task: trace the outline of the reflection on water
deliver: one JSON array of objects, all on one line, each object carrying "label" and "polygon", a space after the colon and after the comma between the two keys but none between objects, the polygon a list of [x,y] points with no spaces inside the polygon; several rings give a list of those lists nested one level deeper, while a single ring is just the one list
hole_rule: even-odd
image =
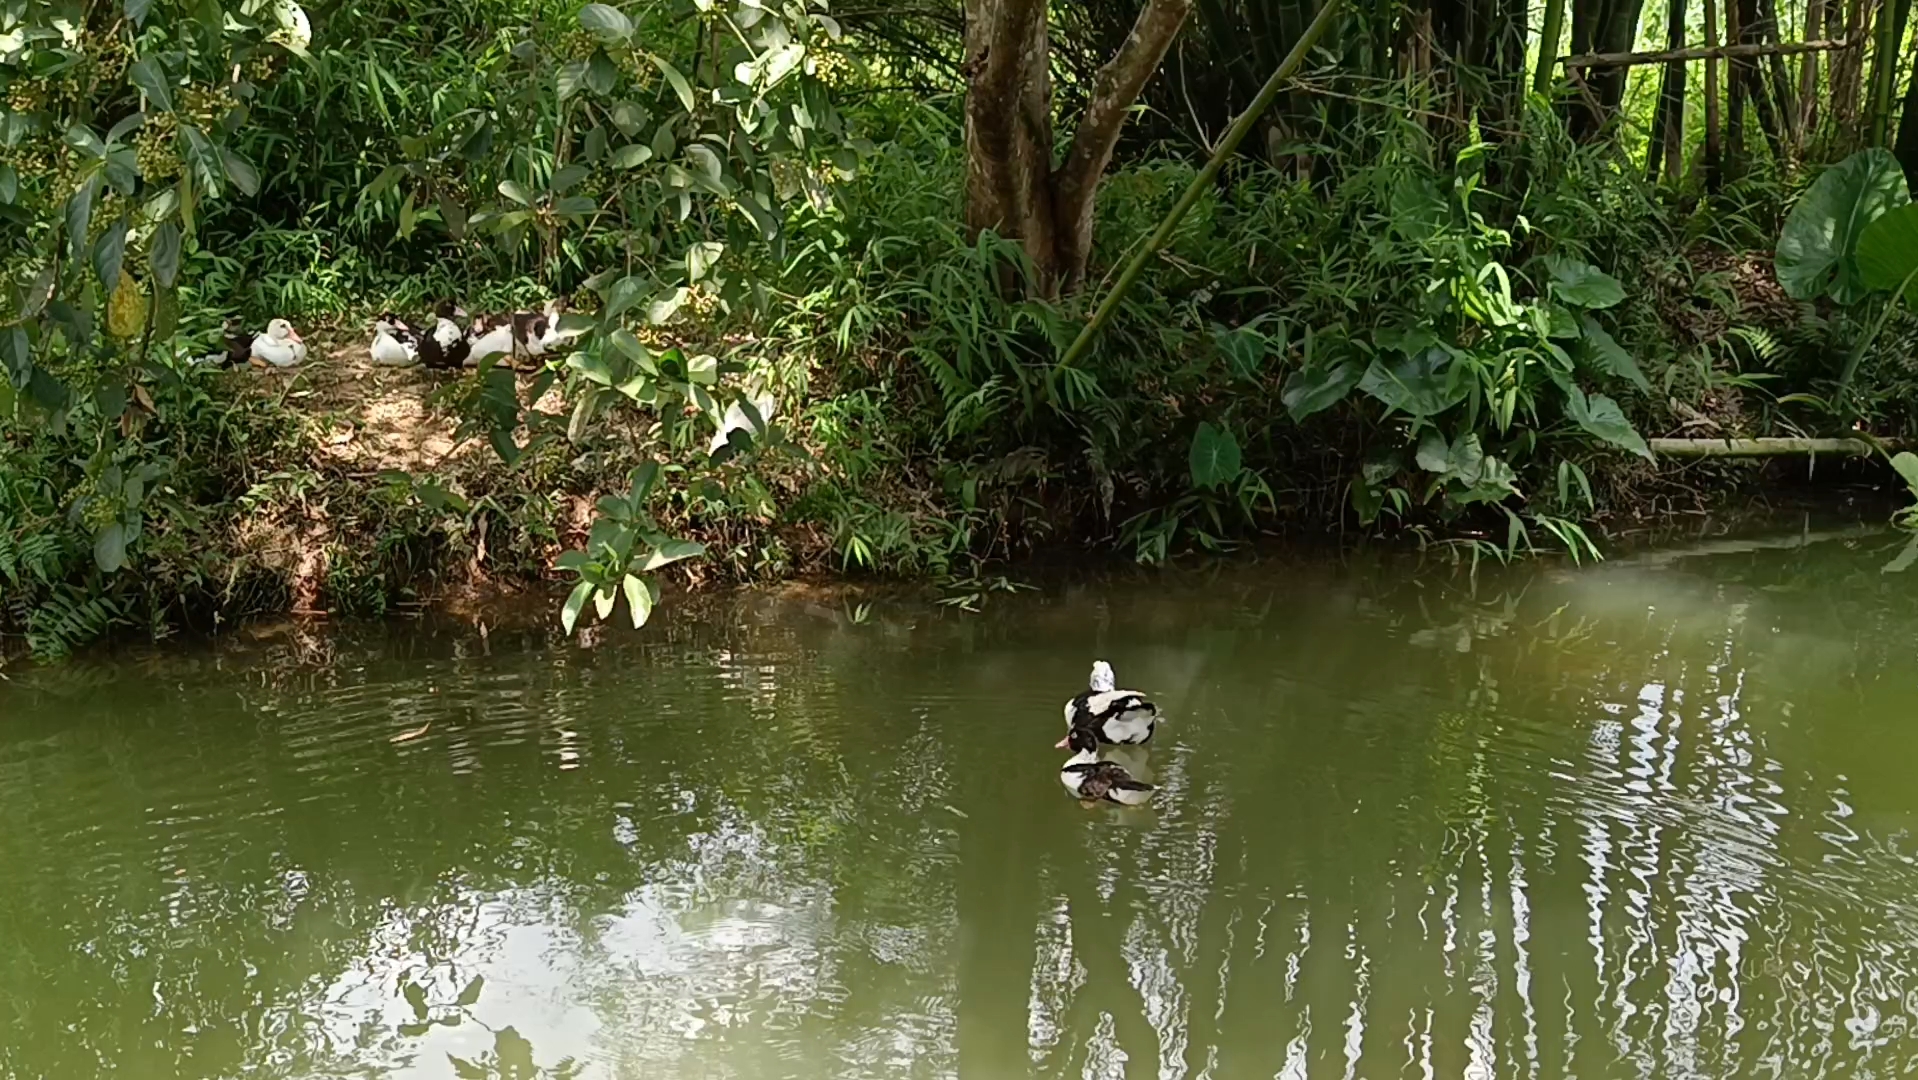
[{"label": "reflection on water", "polygon": [[[441,636],[411,627],[13,674],[0,703],[0,1076],[978,1077],[1897,1077],[1918,1069],[1917,728],[1918,610],[1880,569],[1895,538],[1850,537],[1818,544],[1461,576],[1408,564],[1258,564],[1066,584],[965,617],[901,604],[859,624],[828,606],[750,596],[714,616],[580,647],[537,635]],[[1100,655],[1169,714],[1143,768],[1162,788],[1149,811],[1085,810],[1057,788],[1059,706]]]}]

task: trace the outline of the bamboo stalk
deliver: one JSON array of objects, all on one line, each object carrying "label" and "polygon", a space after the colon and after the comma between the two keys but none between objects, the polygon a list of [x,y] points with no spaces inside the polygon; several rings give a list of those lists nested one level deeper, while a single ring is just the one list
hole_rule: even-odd
[{"label": "bamboo stalk", "polygon": [[1718,42],[1716,0],[1704,0],[1704,21],[1705,43],[1708,53],[1705,63],[1705,105],[1706,127],[1703,146],[1705,187],[1708,192],[1716,192],[1721,178],[1719,88],[1719,61],[1716,52]]},{"label": "bamboo stalk", "polygon": [[1655,438],[1645,440],[1655,456],[1677,458],[1760,458],[1822,454],[1845,456],[1867,456],[1878,452],[1882,444],[1855,438],[1813,438],[1765,437],[1740,439]]},{"label": "bamboo stalk", "polygon": [[1706,46],[1650,52],[1588,54],[1563,58],[1561,62],[1567,67],[1592,68],[1689,61],[1702,59],[1708,61],[1708,72],[1714,60],[1830,51],[1848,48],[1851,43],[1841,40],[1815,41],[1774,44],[1770,43],[1751,43],[1720,46],[1710,43]]},{"label": "bamboo stalk", "polygon": [[1554,67],[1562,33],[1565,0],[1546,0],[1546,5],[1540,39],[1538,62],[1533,89],[1539,95],[1548,95],[1552,88]]},{"label": "bamboo stalk", "polygon": [[1202,170],[1196,175],[1165,218],[1124,267],[1117,281],[1063,356],[1059,366],[1069,366],[1083,356],[1098,333],[1110,319],[1125,296],[1142,273],[1145,265],[1171,238],[1179,223],[1208,187],[1212,185],[1223,166],[1304,61],[1307,54],[1330,25],[1342,5],[1342,0],[1324,0],[1320,10],[1247,108],[1226,131]]}]

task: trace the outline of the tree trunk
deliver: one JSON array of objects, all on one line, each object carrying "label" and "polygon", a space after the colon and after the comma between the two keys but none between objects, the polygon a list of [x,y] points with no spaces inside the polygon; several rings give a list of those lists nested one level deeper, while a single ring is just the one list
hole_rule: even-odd
[{"label": "tree trunk", "polygon": [[[1801,60],[1799,76],[1797,118],[1801,152],[1805,149],[1816,129],[1819,80],[1818,53],[1806,52]],[[1825,33],[1827,0],[1809,0],[1804,38],[1810,40]]]},{"label": "tree trunk", "polygon": [[[1666,64],[1663,74],[1658,108],[1654,120],[1653,134],[1647,152],[1647,173],[1650,183],[1658,183],[1661,164],[1674,184],[1682,183],[1683,114],[1685,98],[1686,67],[1682,61]],[[1669,0],[1667,49],[1676,50],[1684,48],[1686,0]]]},{"label": "tree trunk", "polygon": [[[1705,62],[1705,136],[1702,150],[1705,187],[1708,192],[1716,192],[1720,186],[1721,172],[1720,118],[1719,109],[1719,63],[1715,57],[1708,57]],[[1711,48],[1718,44],[1716,0],[1704,0],[1704,26],[1706,47]]]},{"label": "tree trunk", "polygon": [[1048,299],[1076,289],[1083,281],[1090,254],[1096,189],[1110,160],[1129,111],[1156,69],[1191,9],[1193,0],[1147,0],[1120,50],[1099,70],[1059,169],[1053,170],[1049,35],[1046,0],[965,0],[967,101],[964,109],[967,154],[966,223],[974,235],[987,229],[1020,242],[1033,267],[1032,290]]},{"label": "tree trunk", "polygon": [[1885,146],[1889,145],[1888,128],[1892,100],[1894,96],[1898,63],[1897,57],[1903,41],[1911,0],[1885,0],[1879,11],[1877,31],[1876,57],[1872,73],[1872,90],[1870,96],[1870,112],[1871,146]]},{"label": "tree trunk", "polygon": [[[1573,0],[1573,54],[1626,52],[1634,47],[1643,0]],[[1574,137],[1588,141],[1604,130],[1616,113],[1623,97],[1628,73],[1624,68],[1603,68],[1583,72],[1588,95],[1575,102],[1571,120]]]},{"label": "tree trunk", "polygon": [[1914,45],[1913,58],[1913,72],[1903,101],[1894,152],[1903,167],[1909,183],[1914,189],[1918,189],[1918,45]]}]

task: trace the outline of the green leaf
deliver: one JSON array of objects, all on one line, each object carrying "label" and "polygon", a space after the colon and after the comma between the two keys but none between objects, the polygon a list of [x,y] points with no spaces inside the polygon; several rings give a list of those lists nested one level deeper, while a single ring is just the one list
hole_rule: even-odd
[{"label": "green leaf", "polygon": [[718,382],[718,359],[710,354],[699,354],[687,359],[687,378],[689,383],[699,386],[715,387]]},{"label": "green leaf", "polygon": [[11,164],[0,163],[0,204],[13,204],[17,197],[19,184],[18,173]]},{"label": "green leaf", "polygon": [[1622,348],[1610,334],[1589,315],[1583,315],[1580,322],[1583,338],[1583,351],[1589,362],[1603,371],[1629,380],[1643,392],[1649,393],[1651,389],[1649,382],[1631,354]]},{"label": "green leaf", "polygon": [[672,319],[687,300],[689,293],[686,288],[681,287],[662,294],[648,304],[647,319],[652,325],[660,325]]},{"label": "green leaf", "polygon": [[1914,496],[1918,496],[1918,456],[1909,451],[1902,451],[1891,458],[1890,464],[1899,474],[1904,479]]},{"label": "green leaf", "polygon": [[158,112],[171,112],[174,108],[164,70],[156,58],[150,56],[133,63],[128,70],[129,79],[133,85],[145,94],[149,105]]},{"label": "green leaf", "polygon": [[702,280],[723,255],[725,250],[725,244],[713,241],[703,241],[692,244],[688,249],[686,255],[686,263],[689,282],[697,283]]},{"label": "green leaf", "polygon": [[680,539],[668,539],[660,542],[648,554],[639,567],[639,572],[648,573],[668,565],[691,558],[700,557],[705,554],[705,545],[696,542]]},{"label": "green leaf", "polygon": [[588,60],[585,78],[585,86],[594,93],[601,96],[609,95],[615,87],[619,71],[603,50],[596,50]]},{"label": "green leaf", "polygon": [[608,158],[608,163],[611,167],[619,169],[631,169],[651,159],[653,155],[652,147],[642,144],[628,144],[615,149]]},{"label": "green leaf", "polygon": [[32,376],[36,373],[28,335],[24,327],[17,325],[0,331],[0,360],[4,360],[5,367],[10,385],[16,389],[26,388]]},{"label": "green leaf", "polygon": [[1195,488],[1217,488],[1237,478],[1242,470],[1242,457],[1240,448],[1233,434],[1225,428],[1207,421],[1201,423],[1195,432],[1189,448],[1189,463],[1191,482]]},{"label": "green leaf", "polygon": [[1213,329],[1214,343],[1234,377],[1255,381],[1269,349],[1265,335],[1250,327],[1228,328],[1216,325]]},{"label": "green leaf", "polygon": [[1359,383],[1361,389],[1390,408],[1420,418],[1434,416],[1459,403],[1466,394],[1466,387],[1451,385],[1451,354],[1435,345],[1411,356],[1404,356],[1388,363],[1383,359],[1375,359],[1367,368]]},{"label": "green leaf", "polygon": [[1295,423],[1342,401],[1360,381],[1365,369],[1355,362],[1347,361],[1328,368],[1307,368],[1297,371],[1287,379],[1280,398]]},{"label": "green leaf", "polygon": [[644,126],[649,118],[649,112],[643,105],[630,101],[622,101],[614,105],[611,114],[613,124],[628,138],[634,137]]},{"label": "green leaf", "polygon": [[647,280],[636,275],[626,277],[615,283],[607,295],[601,318],[609,323],[628,310],[642,298],[649,284]]},{"label": "green leaf", "polygon": [[1912,276],[1918,269],[1918,202],[1884,213],[1864,229],[1860,236],[1857,251],[1857,263],[1862,284],[1874,290],[1890,292],[1905,286],[1905,301],[1914,311],[1918,311],[1918,279]]},{"label": "green leaf", "polygon": [[1567,400],[1567,414],[1586,432],[1608,443],[1630,451],[1648,460],[1653,458],[1644,440],[1631,425],[1616,402],[1602,394],[1594,394],[1588,398],[1580,388],[1574,386],[1569,390]]},{"label": "green leaf", "polygon": [[1857,263],[1857,249],[1866,227],[1886,213],[1911,203],[1907,180],[1897,160],[1884,148],[1869,148],[1852,155],[1819,176],[1794,207],[1780,235],[1775,260],[1777,276],[1788,295],[1803,301],[1829,295],[1843,305],[1857,302],[1869,291]]},{"label": "green leaf", "polygon": [[590,170],[578,164],[569,164],[555,171],[548,185],[550,191],[555,194],[562,194],[590,175]]},{"label": "green leaf", "polygon": [[559,99],[563,101],[573,97],[585,84],[588,72],[588,62],[582,59],[575,59],[565,62],[557,71],[557,91]]},{"label": "green leaf", "polygon": [[670,85],[679,99],[685,111],[690,114],[695,110],[696,101],[692,88],[684,76],[670,63],[663,58],[653,54],[650,59]]},{"label": "green leaf", "polygon": [[532,206],[532,198],[522,185],[512,180],[503,180],[496,186],[499,193],[508,199],[523,206]]},{"label": "green leaf", "polygon": [[563,606],[561,614],[563,630],[567,634],[571,634],[587,601],[593,595],[594,587],[592,581],[581,581],[574,588]]},{"label": "green leaf", "polygon": [[108,525],[96,534],[93,549],[96,564],[103,573],[115,573],[126,565],[127,530],[123,524],[117,521]]},{"label": "green leaf", "polygon": [[92,251],[92,265],[99,279],[109,292],[118,284],[124,256],[128,231],[127,221],[122,219],[115,222],[104,231],[94,245]]},{"label": "green leaf", "polygon": [[171,221],[166,221],[156,228],[150,241],[149,261],[156,281],[163,288],[172,288],[178,278],[181,255],[181,237],[178,227]]},{"label": "green leaf", "polygon": [[66,220],[70,247],[74,258],[79,259],[86,248],[94,199],[100,187],[100,177],[96,174],[87,179],[70,197],[66,206]]},{"label": "green leaf", "polygon": [[1914,534],[1901,551],[1892,561],[1881,568],[1881,573],[1902,573],[1918,562],[1918,534]]},{"label": "green leaf", "polygon": [[425,989],[415,982],[409,981],[402,986],[402,996],[412,1008],[417,1019],[425,1020],[429,1014]]},{"label": "green leaf", "polygon": [[643,627],[649,619],[654,605],[653,583],[628,573],[623,579],[622,586],[626,596],[630,615],[635,629]]},{"label": "green leaf", "polygon": [[582,8],[578,17],[581,27],[608,42],[624,41],[632,35],[635,27],[630,18],[618,9],[602,3],[589,3]]},{"label": "green leaf", "polygon": [[1557,256],[1549,256],[1547,262],[1551,275],[1551,289],[1555,296],[1564,303],[1588,309],[1605,309],[1620,303],[1625,297],[1624,287],[1616,278],[1581,260]]},{"label": "green leaf", "polygon": [[260,179],[257,171],[251,163],[237,153],[221,147],[218,152],[224,167],[224,172],[238,190],[245,196],[251,197],[258,193]]},{"label": "green leaf", "polygon": [[595,592],[593,599],[596,613],[599,620],[603,621],[609,617],[617,601],[618,593],[610,587],[603,587]]},{"label": "green leaf", "polygon": [[145,18],[151,6],[152,0],[125,0],[123,8],[126,18],[137,27],[142,26]]}]

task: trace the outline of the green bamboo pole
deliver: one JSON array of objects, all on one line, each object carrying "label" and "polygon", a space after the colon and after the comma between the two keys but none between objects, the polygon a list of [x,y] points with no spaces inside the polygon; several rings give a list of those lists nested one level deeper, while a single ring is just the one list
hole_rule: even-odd
[{"label": "green bamboo pole", "polygon": [[1534,92],[1542,96],[1550,94],[1554,83],[1555,70],[1558,60],[1557,52],[1562,31],[1565,0],[1546,0],[1543,24],[1540,37],[1539,52],[1533,88]]},{"label": "green bamboo pole", "polygon": [[1063,356],[1060,366],[1069,366],[1082,357],[1141,274],[1147,261],[1163,248],[1186,213],[1215,180],[1222,167],[1303,62],[1304,58],[1330,25],[1343,0],[1324,0],[1323,6],[1246,110],[1234,121],[1199,174],[1194,178],[1161,224],[1125,266],[1115,284]]}]

